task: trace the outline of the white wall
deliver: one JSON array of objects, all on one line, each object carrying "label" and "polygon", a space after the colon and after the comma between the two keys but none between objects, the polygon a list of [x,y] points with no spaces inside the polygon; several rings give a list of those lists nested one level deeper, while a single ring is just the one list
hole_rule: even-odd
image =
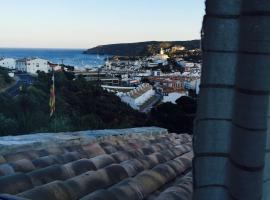
[{"label": "white wall", "polygon": [[16,68],[15,66],[16,70],[26,72],[26,62],[21,60],[22,61],[17,61],[16,64]]},{"label": "white wall", "polygon": [[184,93],[172,92],[174,93],[169,93],[168,96],[163,96],[163,98],[162,102],[167,103],[165,102],[169,102],[175,104],[176,104],[176,100],[183,96],[187,95]]},{"label": "white wall", "polygon": [[137,98],[135,100],[135,104],[138,105],[142,105],[144,103],[153,96],[155,95],[155,91],[152,89],[150,90],[148,90],[148,91]]},{"label": "white wall", "polygon": [[135,99],[125,94],[121,96],[120,97],[122,102],[124,102],[131,106],[133,109],[138,110],[139,110],[139,107],[149,99],[153,96],[155,95],[155,91],[152,89],[150,90],[149,90],[140,96]]},{"label": "white wall", "polygon": [[0,66],[3,67],[10,69],[15,69],[16,65],[16,63],[15,59],[9,58],[5,58],[1,60],[0,61]]},{"label": "white wall", "polygon": [[136,105],[135,101],[136,100],[131,97],[127,95],[124,95],[120,97],[122,102],[126,103],[134,109],[136,110],[140,110],[139,109],[138,105]]},{"label": "white wall", "polygon": [[33,74],[37,74],[37,71],[42,71],[48,73],[50,68],[48,64],[48,61],[43,59],[35,59],[27,61],[27,73]]}]

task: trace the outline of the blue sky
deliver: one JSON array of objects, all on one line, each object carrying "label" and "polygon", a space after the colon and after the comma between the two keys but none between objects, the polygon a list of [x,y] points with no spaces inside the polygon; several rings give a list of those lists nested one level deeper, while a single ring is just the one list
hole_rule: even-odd
[{"label": "blue sky", "polygon": [[103,44],[157,40],[187,40],[199,38],[202,19],[204,12],[204,0],[0,0],[1,4],[0,21],[0,47],[19,47],[52,48],[87,48]]}]

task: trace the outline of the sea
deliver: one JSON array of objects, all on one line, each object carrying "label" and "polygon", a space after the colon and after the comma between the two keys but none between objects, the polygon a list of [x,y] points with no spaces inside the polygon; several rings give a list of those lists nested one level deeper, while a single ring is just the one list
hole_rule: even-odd
[{"label": "sea", "polygon": [[62,64],[73,66],[79,69],[79,68],[83,69],[90,68],[97,68],[103,65],[104,65],[107,56],[101,55],[93,55],[83,54],[84,49],[34,49],[14,48],[0,48],[0,58],[12,58],[16,59],[27,58],[40,58],[45,59],[53,63],[58,64]]}]

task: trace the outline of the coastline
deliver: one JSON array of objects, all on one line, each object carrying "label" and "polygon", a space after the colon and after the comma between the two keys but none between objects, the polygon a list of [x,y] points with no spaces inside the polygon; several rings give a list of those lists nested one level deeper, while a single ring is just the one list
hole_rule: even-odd
[{"label": "coastline", "polygon": [[13,59],[31,58],[36,57],[48,60],[49,61],[56,64],[63,64],[72,66],[80,68],[88,68],[97,67],[104,64],[106,56],[101,55],[97,57],[97,55],[95,55],[83,54],[83,50],[81,49],[49,49],[17,48],[0,48],[0,58],[15,58]]}]

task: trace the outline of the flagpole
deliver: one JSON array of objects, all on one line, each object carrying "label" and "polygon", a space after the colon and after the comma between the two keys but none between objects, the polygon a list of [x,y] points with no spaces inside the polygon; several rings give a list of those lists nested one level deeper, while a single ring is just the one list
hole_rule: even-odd
[{"label": "flagpole", "polygon": [[[56,134],[56,96],[53,98],[55,98],[54,109],[54,131]],[[55,79],[54,68],[52,69],[53,73],[53,82],[54,94],[55,96]]]},{"label": "flagpole", "polygon": [[[52,85],[50,91],[50,103],[49,101],[50,109],[50,115],[51,119],[55,119],[54,120],[54,132],[56,132],[56,120],[55,109],[56,105],[55,107],[56,102],[54,101],[56,101],[55,90],[55,78],[54,69],[52,65]],[[54,118],[53,117],[53,115],[55,115]]]}]

